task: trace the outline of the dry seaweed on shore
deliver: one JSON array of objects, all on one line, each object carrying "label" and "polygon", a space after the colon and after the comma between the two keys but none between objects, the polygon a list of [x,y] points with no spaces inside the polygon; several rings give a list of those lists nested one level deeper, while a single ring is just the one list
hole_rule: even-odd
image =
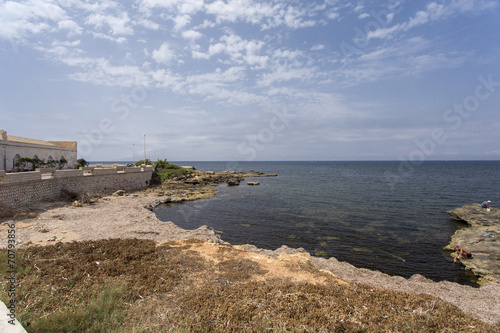
[{"label": "dry seaweed on shore", "polygon": [[[125,239],[104,240],[54,244],[49,246],[23,248],[18,251],[18,319],[29,332],[97,331],[118,332],[138,331],[143,332],[171,331],[249,332],[273,330],[297,332],[326,332],[349,331],[378,332],[383,331],[416,332],[499,332],[500,325],[488,325],[464,313],[456,307],[435,297],[382,290],[354,283],[348,283],[300,262],[281,262],[236,249],[232,246],[196,240],[171,242],[159,244],[149,240]],[[2,281],[1,299],[6,302],[5,281]]]}]

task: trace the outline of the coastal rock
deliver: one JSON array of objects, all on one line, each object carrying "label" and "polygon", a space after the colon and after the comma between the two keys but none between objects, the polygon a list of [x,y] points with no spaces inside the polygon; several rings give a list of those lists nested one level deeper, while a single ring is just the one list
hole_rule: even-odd
[{"label": "coastal rock", "polygon": [[477,203],[470,203],[461,207],[451,210],[447,211],[447,213],[457,220],[466,222],[468,224],[473,227],[492,226],[498,226],[500,222],[500,209],[496,208],[490,208],[490,210],[483,208]]},{"label": "coastal rock", "polygon": [[247,182],[247,185],[253,185],[251,186],[260,185],[260,182]]},{"label": "coastal rock", "polygon": [[111,195],[116,196],[123,196],[125,195],[125,191],[123,190],[118,190]]},{"label": "coastal rock", "polygon": [[228,186],[236,186],[240,184],[240,180],[238,179],[229,179],[227,182]]},{"label": "coastal rock", "polygon": [[[473,272],[479,279],[479,283],[484,283],[493,282],[500,283],[500,241],[497,240],[500,235],[500,209],[496,208],[492,208],[489,210],[483,208],[477,203],[470,203],[459,208],[454,209],[446,212],[455,219],[466,223],[469,227],[463,228],[457,231],[452,237],[451,243],[445,248],[452,251],[455,245],[465,248],[472,252],[472,258],[467,259],[459,258],[460,262],[469,270]],[[455,256],[454,251],[451,256]]]},{"label": "coastal rock", "polygon": [[188,179],[186,179],[185,183],[189,184],[198,185],[204,185],[205,183],[203,177],[199,176],[196,176]]},{"label": "coastal rock", "polygon": [[238,173],[242,176],[245,177],[275,177],[278,175],[276,174],[268,174],[261,172],[252,170],[248,170],[250,171]]}]

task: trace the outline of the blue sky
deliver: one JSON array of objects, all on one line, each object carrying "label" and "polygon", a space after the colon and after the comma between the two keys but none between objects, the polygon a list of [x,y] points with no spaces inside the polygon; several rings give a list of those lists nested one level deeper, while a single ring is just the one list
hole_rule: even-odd
[{"label": "blue sky", "polygon": [[145,133],[148,158],[176,161],[221,160],[247,161],[258,160],[397,160],[415,162],[426,160],[500,159],[500,2],[491,0],[421,1],[370,1],[147,0],[125,1],[29,0],[31,1],[0,1],[0,127],[12,135],[48,140],[78,141],[80,156],[88,160],[131,160],[135,149],[136,159],[142,158]]}]

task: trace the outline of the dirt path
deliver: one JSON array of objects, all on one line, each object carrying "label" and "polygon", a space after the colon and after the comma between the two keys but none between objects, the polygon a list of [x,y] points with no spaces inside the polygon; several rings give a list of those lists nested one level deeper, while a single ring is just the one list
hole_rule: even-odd
[{"label": "dirt path", "polygon": [[[181,229],[173,223],[159,221],[153,212],[146,208],[176,197],[171,194],[189,198],[204,197],[211,195],[209,187],[196,186],[174,193],[175,185],[168,188],[156,188],[121,196],[107,196],[100,199],[95,203],[84,207],[76,207],[69,203],[60,202],[46,203],[31,208],[17,217],[0,221],[0,247],[6,247],[8,225],[15,222],[17,246],[38,245],[48,245],[61,242],[124,238],[148,239],[158,242],[163,242],[195,238],[212,242],[217,244],[223,243],[210,227],[204,226],[191,231]],[[308,253],[301,253],[298,258],[306,263],[329,272],[342,280],[364,284],[376,288],[436,296],[455,305],[465,312],[487,323],[500,323],[500,285],[493,283],[487,284],[478,289],[449,282],[436,283],[421,276],[417,275],[409,279],[389,276],[380,272],[357,268],[347,263],[338,261],[334,258],[326,259],[309,257]],[[280,272],[273,272],[273,265],[269,263],[272,258],[278,258],[280,254],[292,254],[306,251],[283,247],[274,251],[258,249],[250,245],[233,247],[242,251],[235,251],[241,256],[250,256],[252,260],[264,266],[267,273],[254,278],[261,281],[279,276]],[[201,256],[207,255],[207,248],[197,248],[194,243],[190,250],[195,251]],[[307,279],[307,272],[298,271],[290,279]],[[29,212],[36,214],[31,218],[27,216]]]}]

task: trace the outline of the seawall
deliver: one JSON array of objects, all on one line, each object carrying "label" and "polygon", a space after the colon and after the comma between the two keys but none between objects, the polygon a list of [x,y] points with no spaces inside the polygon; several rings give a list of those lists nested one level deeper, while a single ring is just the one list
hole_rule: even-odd
[{"label": "seawall", "polygon": [[131,167],[119,166],[114,166],[110,167],[87,167],[78,169],[56,170],[52,168],[45,168],[30,172],[12,173],[5,173],[5,171],[0,171],[0,202],[5,204],[14,209],[43,201],[60,199],[62,189],[75,193],[100,193],[104,194],[119,190],[135,190],[148,187],[152,176],[153,170],[152,166]]}]

